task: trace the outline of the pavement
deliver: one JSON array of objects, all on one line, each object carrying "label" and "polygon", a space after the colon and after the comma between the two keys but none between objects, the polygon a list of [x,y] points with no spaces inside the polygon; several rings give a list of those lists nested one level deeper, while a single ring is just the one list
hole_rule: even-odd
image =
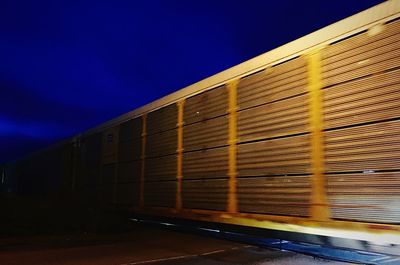
[{"label": "pavement", "polygon": [[260,265],[264,264],[285,265],[295,264],[300,265],[343,265],[347,263],[317,259],[297,253],[266,249],[200,235],[179,232],[141,223],[133,223],[129,231],[124,231],[108,233],[80,232],[25,236],[0,237],[0,265],[7,265],[125,265],[147,264],[152,265],[201,265],[229,265],[233,264],[244,265]]}]

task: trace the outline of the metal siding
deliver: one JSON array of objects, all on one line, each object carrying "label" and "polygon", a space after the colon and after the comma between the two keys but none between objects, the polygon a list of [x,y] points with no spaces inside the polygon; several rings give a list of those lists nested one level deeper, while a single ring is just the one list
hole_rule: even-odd
[{"label": "metal siding", "polygon": [[298,216],[309,216],[311,191],[310,176],[280,176],[276,177],[270,176],[265,177],[247,178],[237,178],[238,187],[239,209],[240,212],[281,215]]},{"label": "metal siding", "polygon": [[375,75],[363,79],[359,79],[351,82],[335,86],[325,89],[323,94],[324,102],[324,110],[325,128],[332,128],[356,124],[400,117],[400,107],[399,103],[400,99],[400,70],[397,70]]},{"label": "metal siding", "polygon": [[307,79],[306,78],[306,63],[303,57],[300,57],[266,69],[261,72],[242,78],[238,87],[238,104],[240,109],[243,109],[272,102],[281,99],[297,95],[306,92]]},{"label": "metal siding", "polygon": [[184,126],[183,131],[183,146],[185,151],[189,151],[205,149],[221,146],[227,145],[228,139],[228,120],[227,115],[220,117],[195,123],[190,125]]},{"label": "metal siding", "polygon": [[385,26],[383,31],[373,36],[367,32],[339,42],[329,46],[323,50],[323,72],[324,84],[328,86],[331,85],[383,71],[400,66],[400,21],[396,21]]},{"label": "metal siding", "polygon": [[176,191],[176,181],[160,181],[158,182],[145,182],[144,191],[145,189],[144,198],[144,202],[145,206],[171,207],[175,207]]},{"label": "metal siding", "polygon": [[113,127],[103,132],[103,136],[102,155],[103,153],[102,159],[102,163],[105,164],[109,164],[117,162],[118,158],[118,142],[119,144],[118,135],[118,127]]},{"label": "metal siding", "polygon": [[121,162],[126,162],[134,160],[139,160],[141,157],[141,146],[142,142],[140,138],[137,138],[137,139],[125,141],[119,143],[118,152],[118,160]]},{"label": "metal siding", "polygon": [[238,114],[238,136],[240,142],[287,135],[305,132],[309,130],[308,111],[308,95],[304,95],[292,98],[240,111]]},{"label": "metal siding", "polygon": [[220,178],[226,176],[228,171],[228,151],[227,146],[223,148],[218,148],[199,151],[184,153],[183,156],[183,179],[191,179]]},{"label": "metal siding", "polygon": [[121,205],[134,206],[138,206],[139,204],[139,200],[140,184],[137,182],[128,182],[130,183],[117,184],[116,189],[116,203]]},{"label": "metal siding", "polygon": [[175,154],[177,150],[177,130],[174,129],[151,135],[148,135],[146,141],[146,157],[155,157],[167,155]]},{"label": "metal siding", "polygon": [[300,136],[289,137],[243,144],[238,145],[238,176],[256,176],[275,175],[298,174],[310,173],[310,135],[302,135]]},{"label": "metal siding", "polygon": [[141,117],[130,120],[129,120],[121,124],[120,123],[119,132],[119,141],[122,142],[128,141],[134,139],[141,138],[142,128],[142,120]]},{"label": "metal siding", "polygon": [[157,110],[151,112],[147,114],[147,134],[150,135],[162,132],[173,129],[177,127],[177,108],[176,104],[172,104]]},{"label": "metal siding", "polygon": [[176,155],[168,155],[170,156],[165,156],[156,158],[152,158],[146,159],[145,164],[145,173],[144,180],[147,181],[171,180],[175,180],[177,175],[176,169],[177,163],[177,159]]},{"label": "metal siding", "polygon": [[227,92],[225,86],[220,86],[220,87],[210,90],[186,99],[184,109],[184,121],[186,125],[189,124],[221,116],[227,113]]},{"label": "metal siding", "polygon": [[327,175],[328,185],[328,193],[332,210],[333,218],[373,222],[399,223],[400,217],[400,206],[398,202],[400,201],[400,172],[386,172],[384,173],[369,173],[345,174]]},{"label": "metal siding", "polygon": [[400,127],[400,121],[394,121],[390,122],[385,122],[331,131],[325,132],[326,150],[326,168],[327,172],[367,171],[372,170],[376,171],[381,170],[400,169],[400,145],[399,141]]},{"label": "metal siding", "polygon": [[118,183],[124,183],[136,181],[140,181],[141,167],[141,161],[139,160],[135,160],[137,161],[134,161],[119,163],[118,170]]},{"label": "metal siding", "polygon": [[183,188],[183,207],[189,209],[197,209],[218,210],[225,211],[227,206],[228,183],[228,179],[218,179],[196,180],[185,180],[185,178],[182,182]]}]

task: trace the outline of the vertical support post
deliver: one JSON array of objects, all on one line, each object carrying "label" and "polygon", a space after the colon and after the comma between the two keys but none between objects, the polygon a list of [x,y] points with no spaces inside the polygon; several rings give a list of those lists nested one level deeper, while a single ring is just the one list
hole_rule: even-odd
[{"label": "vertical support post", "polygon": [[228,204],[227,211],[230,213],[237,213],[238,209],[237,194],[237,179],[236,181],[237,173],[237,108],[237,90],[238,80],[235,80],[227,84],[228,94],[228,107],[229,129],[228,135],[229,153],[229,171],[228,169],[229,183]]},{"label": "vertical support post", "polygon": [[72,194],[74,194],[76,189],[76,185],[78,168],[79,159],[78,155],[79,155],[80,142],[80,138],[74,138],[72,147],[73,147],[71,156],[72,168],[72,172],[71,186],[71,190]]},{"label": "vertical support post", "polygon": [[178,211],[182,209],[182,180],[183,176],[182,172],[183,150],[183,136],[184,114],[184,103],[185,103],[184,99],[178,102],[177,103],[178,111],[177,132],[177,138],[178,136],[177,143],[177,177],[176,198],[176,208]]},{"label": "vertical support post", "polygon": [[141,144],[141,166],[140,185],[140,191],[139,204],[140,208],[144,208],[144,189],[145,169],[145,165],[146,151],[146,147],[147,127],[147,114],[143,114],[142,119],[142,125]]},{"label": "vertical support post", "polygon": [[323,125],[322,98],[322,91],[321,62],[321,49],[310,52],[307,56],[308,64],[308,77],[309,99],[309,112],[311,136],[311,158],[312,172],[311,183],[312,187],[311,208],[311,216],[313,220],[324,221],[329,220],[330,216],[330,210],[328,206],[325,183],[325,177],[324,173],[325,169],[324,154]]}]

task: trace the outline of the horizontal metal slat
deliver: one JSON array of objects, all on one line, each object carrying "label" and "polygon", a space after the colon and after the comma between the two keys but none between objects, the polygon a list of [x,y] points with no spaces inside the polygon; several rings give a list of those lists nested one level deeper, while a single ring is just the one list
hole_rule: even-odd
[{"label": "horizontal metal slat", "polygon": [[227,102],[227,90],[224,85],[219,87],[194,96],[187,99],[184,106],[184,121],[186,125],[189,124],[217,117],[226,114],[228,109]]},{"label": "horizontal metal slat", "polygon": [[400,207],[397,205],[400,198],[400,172],[386,172],[384,173],[377,173],[326,175],[328,187],[328,198],[331,205],[332,213],[333,218],[351,220],[391,223],[398,223],[400,219]]},{"label": "horizontal metal slat", "polygon": [[163,181],[159,182],[145,182],[144,187],[144,206],[167,207],[175,207],[176,203],[176,185],[177,187],[176,181]]},{"label": "horizontal metal slat", "polygon": [[117,184],[116,187],[116,203],[120,205],[131,206],[139,206],[140,194],[140,183],[138,182],[128,182],[130,183]]},{"label": "horizontal metal slat", "polygon": [[271,176],[267,177],[245,178],[237,178],[238,187],[237,190],[238,191],[239,211],[242,212],[266,214],[305,216],[309,216],[310,202],[311,193],[310,176],[282,176],[276,177]]},{"label": "horizontal metal slat", "polygon": [[338,130],[328,131],[325,134],[325,138],[326,146],[325,150],[326,160],[326,172],[336,172],[380,170],[400,169],[400,145],[397,140],[400,133],[400,121],[392,121],[368,125],[360,126]]},{"label": "horizontal metal slat", "polygon": [[119,163],[118,168],[118,175],[117,182],[120,183],[125,183],[129,182],[140,181],[141,171],[141,162],[140,160],[136,160],[134,161]]},{"label": "horizontal metal slat", "polygon": [[228,150],[227,146],[222,148],[218,148],[205,150],[186,153],[183,154],[183,179],[220,178],[226,176],[228,171]]},{"label": "horizontal metal slat", "polygon": [[227,145],[228,143],[228,118],[226,115],[221,117],[215,118],[209,120],[205,120],[201,122],[194,123],[190,125],[184,126],[183,131],[183,146],[185,151],[199,150],[204,149]]},{"label": "horizontal metal slat", "polygon": [[141,157],[141,148],[142,142],[140,138],[136,138],[136,139],[123,142],[119,142],[118,153],[118,160],[121,162],[125,162],[135,160],[139,160]]},{"label": "horizontal metal slat", "polygon": [[238,134],[240,142],[287,135],[305,132],[309,130],[308,111],[308,95],[303,95],[297,97],[244,110],[238,113]]},{"label": "horizontal metal slat", "polygon": [[275,101],[281,99],[297,95],[306,92],[307,81],[305,60],[302,56],[298,58],[267,69],[263,71],[241,79],[238,86],[238,104],[240,109],[247,108]]},{"label": "horizontal metal slat", "polygon": [[375,121],[400,117],[400,107],[398,103],[400,99],[400,70],[397,70],[385,73],[335,86],[325,89],[323,93],[323,98],[324,124],[325,128],[331,128],[350,125],[359,123]]},{"label": "horizontal metal slat", "polygon": [[176,104],[172,104],[154,111],[147,114],[147,119],[146,123],[147,134],[149,135],[158,133],[173,129],[177,127],[177,108]]},{"label": "horizontal metal slat", "polygon": [[[322,50],[323,55],[322,68],[323,83],[326,85],[330,85],[362,77],[371,74],[380,72],[400,66],[400,27],[396,24],[395,28],[385,34],[386,30],[374,36],[370,36],[366,33],[362,36],[355,36],[353,41],[351,38],[328,47]],[[347,51],[334,55],[332,55],[331,49],[335,49],[336,45],[347,47]],[[360,41],[365,39],[370,38],[372,39],[366,43]],[[394,29],[399,34],[389,36],[392,34]]]},{"label": "horizontal metal slat", "polygon": [[310,142],[309,135],[302,135],[291,137],[281,138],[238,145],[238,152],[237,159],[239,176],[261,176],[274,175],[297,174],[310,173]]},{"label": "horizontal metal slat", "polygon": [[166,155],[175,154],[177,150],[177,130],[174,129],[151,135],[148,135],[146,141],[146,157],[154,157]]},{"label": "horizontal metal slat", "polygon": [[189,209],[197,209],[220,210],[225,211],[227,205],[228,183],[228,179],[209,179],[205,180],[182,180],[182,189],[183,207]]},{"label": "horizontal metal slat", "polygon": [[177,174],[176,169],[177,159],[176,155],[168,155],[170,156],[166,156],[154,158],[149,158],[145,160],[145,181],[173,180],[176,179]]},{"label": "horizontal metal slat", "polygon": [[119,132],[119,141],[122,142],[128,141],[134,139],[141,138],[142,128],[142,119],[143,118],[139,117],[138,118],[132,119],[121,124],[120,123]]}]

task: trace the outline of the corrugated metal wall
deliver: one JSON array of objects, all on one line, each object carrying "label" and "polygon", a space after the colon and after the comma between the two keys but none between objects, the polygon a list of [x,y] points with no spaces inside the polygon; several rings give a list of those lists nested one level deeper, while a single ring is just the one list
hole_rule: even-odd
[{"label": "corrugated metal wall", "polygon": [[400,21],[395,21],[384,26],[382,31],[372,35],[366,32],[326,47],[323,51],[323,81],[326,87],[323,91],[324,117],[325,121],[326,161],[328,192],[331,205],[333,218],[378,222],[398,223],[400,219],[400,191],[399,187],[400,153],[399,137],[400,133],[400,77],[398,68],[400,64]]}]

